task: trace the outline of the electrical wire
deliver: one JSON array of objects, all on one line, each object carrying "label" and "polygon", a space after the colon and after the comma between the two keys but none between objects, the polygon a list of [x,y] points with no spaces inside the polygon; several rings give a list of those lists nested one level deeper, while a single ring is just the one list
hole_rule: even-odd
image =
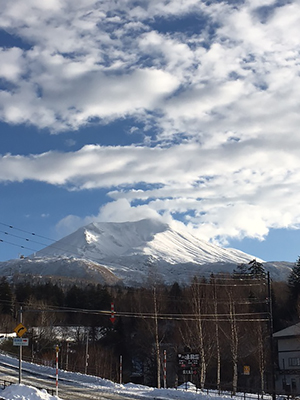
[{"label": "electrical wire", "polygon": [[11,228],[9,229],[14,229],[18,231],[32,235],[38,237],[54,242],[57,240],[49,238],[48,238],[44,236],[37,234],[33,232],[31,232],[15,227],[11,225],[6,224],[2,222],[0,222],[0,226],[1,225]]},{"label": "electrical wire", "polygon": [[2,239],[0,239],[0,243],[6,243],[16,247],[32,251],[37,251],[33,249],[26,246],[16,244]]},{"label": "electrical wire", "polygon": [[[43,243],[24,237],[16,235],[13,234],[6,231],[4,231],[0,230],[0,233],[19,239],[23,240],[44,246],[48,247],[49,245],[52,248],[71,254],[70,249],[67,250],[61,247],[55,246],[57,245]],[[51,241],[54,243],[58,241],[53,239],[33,233],[17,228],[13,227],[12,225],[8,225],[0,222],[0,225],[3,225],[8,227],[12,229],[16,229],[16,230],[42,238],[46,240]],[[76,246],[69,244],[68,246],[73,248],[77,250]],[[1,240],[1,241],[9,244],[13,244],[13,243],[5,241],[6,240]],[[35,252],[41,251],[37,249],[29,249],[31,250]],[[24,246],[16,244],[13,245],[18,246],[24,249]],[[77,256],[79,255],[74,253],[72,253]]]},{"label": "electrical wire", "polygon": [[8,232],[0,230],[0,233],[2,233],[6,235],[7,235],[20,239],[25,240],[25,241],[34,243],[39,244],[44,246],[48,246],[48,244],[43,243],[28,239],[29,238],[24,238],[20,236],[8,233]]},{"label": "electrical wire", "polygon": [[[268,321],[269,321],[269,313],[238,313],[232,314],[228,313],[216,314],[171,314],[136,312],[118,312],[114,311],[113,314],[115,318],[120,317],[134,318],[149,319],[170,320],[191,321],[226,321],[226,322],[230,321],[230,318],[238,322]],[[42,308],[29,309],[23,309],[23,312],[33,312],[66,313],[75,313],[95,315],[110,316],[112,315],[112,312],[108,310],[92,310],[72,308],[50,308],[48,309]]]}]

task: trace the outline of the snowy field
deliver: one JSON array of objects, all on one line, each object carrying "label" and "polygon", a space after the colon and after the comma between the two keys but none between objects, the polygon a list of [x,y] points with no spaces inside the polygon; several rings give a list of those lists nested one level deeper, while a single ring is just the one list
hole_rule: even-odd
[{"label": "snowy field", "polygon": [[[196,392],[192,384],[176,389],[158,389],[147,387],[140,385],[129,384],[125,385],[116,385],[112,384],[110,387],[112,393],[121,394],[129,399],[144,400],[158,399],[163,400],[212,400],[210,399],[217,400],[232,399],[232,397],[223,395],[221,396],[212,394],[208,395],[200,392]],[[44,390],[39,390],[31,386],[15,384],[8,387],[0,393],[3,399],[10,400],[59,400],[60,397],[50,395]],[[254,395],[253,399],[258,397]],[[267,396],[263,399],[269,399]]]},{"label": "snowy field", "polygon": [[[125,384],[118,384],[111,381],[94,376],[59,370],[58,389],[58,395],[60,395],[60,383],[62,386],[64,381],[72,382],[82,392],[88,394],[90,390],[95,390],[100,394],[102,393],[121,396],[128,399],[145,400],[151,400],[155,399],[164,400],[210,400],[233,399],[228,395],[218,395],[217,392],[205,393],[196,390],[195,386],[191,383],[185,384],[177,389],[158,389],[151,387],[129,383]],[[48,394],[46,390],[39,390],[34,387],[26,385],[13,384],[0,391],[0,399],[13,400],[57,400],[61,398]],[[22,362],[22,369],[24,376],[31,377],[39,377],[39,387],[46,387],[44,382],[48,382],[48,387],[51,386],[55,392],[55,368],[43,366],[26,362]],[[18,360],[0,353],[0,363],[2,367],[7,366],[16,368],[18,365]],[[253,399],[257,400],[257,395],[247,395],[247,400]],[[243,399],[242,393],[240,396],[236,396],[233,400],[239,400]],[[264,400],[271,400],[269,396],[264,396]],[[66,396],[62,395],[63,399],[67,400]]]}]

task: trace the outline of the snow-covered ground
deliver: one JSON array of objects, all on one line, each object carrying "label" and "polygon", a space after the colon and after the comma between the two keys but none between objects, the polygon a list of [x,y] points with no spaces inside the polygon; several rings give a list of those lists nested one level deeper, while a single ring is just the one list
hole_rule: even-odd
[{"label": "snow-covered ground", "polygon": [[[189,382],[176,389],[172,388],[168,389],[159,389],[130,383],[124,384],[118,384],[111,381],[94,376],[59,370],[58,396],[60,393],[60,378],[62,382],[64,381],[73,382],[81,392],[88,394],[90,390],[96,390],[100,393],[123,396],[129,399],[142,400],[151,400],[155,399],[166,400],[222,400],[226,399],[241,400],[243,395],[235,398],[224,395],[219,396],[217,392],[210,392],[210,394],[196,390],[195,386]],[[44,390],[39,390],[34,387],[21,384],[14,384],[0,391],[0,398],[8,400],[57,400],[60,398],[49,394]],[[55,386],[55,368],[47,367],[25,362],[23,362],[23,369],[27,376],[33,375],[42,377],[48,381],[54,390]],[[9,366],[8,365],[16,367],[19,360],[0,354],[0,364]],[[247,400],[257,399],[257,395],[248,395]],[[264,400],[270,400],[270,397],[264,395]],[[62,395],[65,399],[67,397]],[[41,383],[38,384],[42,387]]]},{"label": "snow-covered ground", "polygon": [[[206,394],[198,391],[196,392],[194,385],[189,382],[176,390],[174,389],[156,389],[134,384],[120,385],[116,385],[110,388],[112,393],[122,394],[130,399],[143,400],[157,399],[176,400],[215,400],[234,399],[228,395]],[[31,386],[27,386],[22,384],[15,384],[8,387],[0,393],[3,399],[10,400],[59,400],[60,397],[50,395],[44,390],[39,390]],[[267,400],[270,399],[267,395],[263,397]]]},{"label": "snow-covered ground", "polygon": [[39,390],[31,386],[28,386],[20,384],[13,384],[2,391],[0,394],[4,399],[11,400],[12,400],[16,399],[21,400],[56,400],[60,398],[56,396],[52,396],[47,393],[46,390]]}]

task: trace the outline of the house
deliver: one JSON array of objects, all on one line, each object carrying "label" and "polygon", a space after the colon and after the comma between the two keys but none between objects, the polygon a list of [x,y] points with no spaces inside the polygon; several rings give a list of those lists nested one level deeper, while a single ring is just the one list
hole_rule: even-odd
[{"label": "house", "polygon": [[273,338],[277,341],[278,357],[278,367],[275,382],[275,388],[277,393],[299,395],[300,393],[300,323],[297,324],[284,329],[273,334]]}]

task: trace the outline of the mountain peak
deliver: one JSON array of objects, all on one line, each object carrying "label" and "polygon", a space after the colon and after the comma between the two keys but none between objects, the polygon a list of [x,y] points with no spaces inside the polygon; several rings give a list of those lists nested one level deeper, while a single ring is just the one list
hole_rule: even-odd
[{"label": "mountain peak", "polygon": [[[202,240],[195,236],[184,226],[171,226],[157,219],[144,219],[139,221],[118,223],[108,222],[94,222],[65,237],[22,261],[14,260],[4,263],[0,263],[1,275],[10,275],[17,265],[20,274],[25,277],[29,275],[56,278],[64,277],[64,279],[89,281],[110,284],[123,283],[129,286],[144,284],[155,275],[163,283],[189,283],[194,276],[201,276],[213,273],[232,273],[238,264],[248,263],[256,257],[234,249],[225,249]],[[265,266],[277,280],[285,279],[291,269],[290,265],[279,263],[266,263]]]},{"label": "mountain peak", "polygon": [[89,259],[99,262],[113,262],[112,258],[124,256],[151,256],[158,260],[164,260],[172,264],[185,263],[191,262],[199,264],[210,262],[228,262],[237,263],[248,262],[255,257],[232,249],[225,249],[202,240],[191,234],[188,230],[183,228],[178,229],[158,220],[152,219],[144,219],[139,221],[118,223],[112,222],[94,222],[86,226],[80,228],[75,232],[67,236],[55,243],[36,253],[37,257],[48,256],[74,256]]}]

